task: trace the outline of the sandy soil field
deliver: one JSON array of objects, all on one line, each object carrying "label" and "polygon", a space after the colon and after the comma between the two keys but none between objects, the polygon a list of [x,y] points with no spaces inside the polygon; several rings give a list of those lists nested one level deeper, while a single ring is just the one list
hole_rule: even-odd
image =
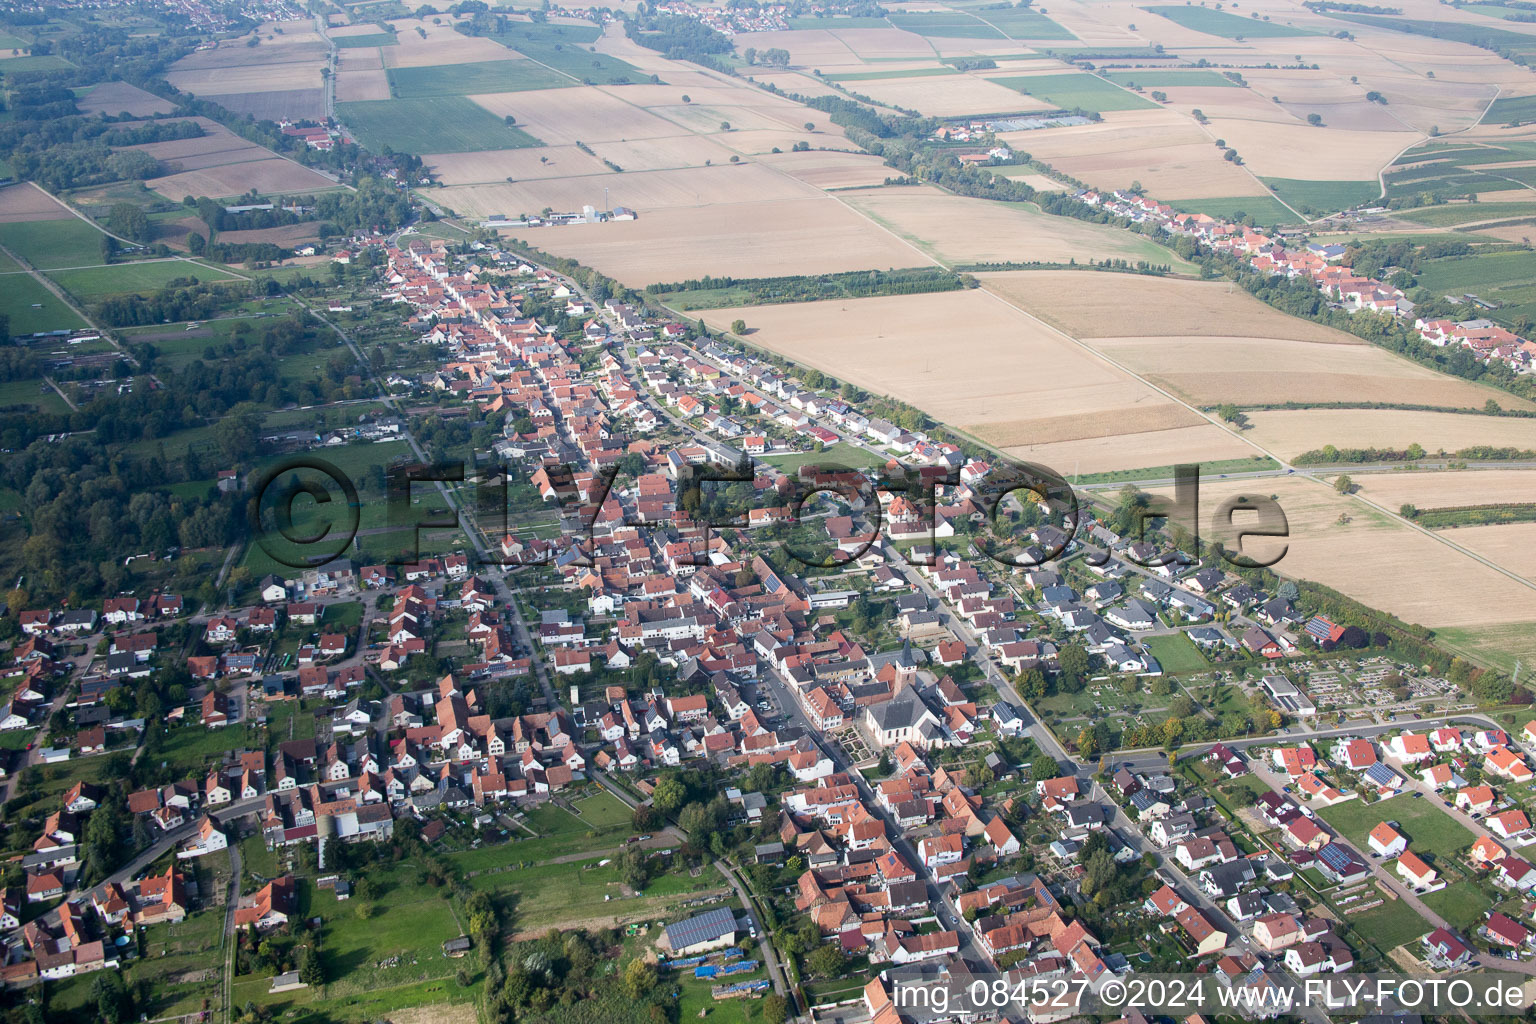
[{"label": "sandy soil field", "polygon": [[429,155],[423,160],[447,186],[479,183],[505,183],[508,177],[521,181],[608,173],[607,168],[597,159],[572,146],[560,146],[470,153]]},{"label": "sandy soil field", "polygon": [[172,113],[175,109],[174,105],[153,94],[124,82],[104,82],[94,88],[84,97],[77,101],[77,106],[83,113],[113,115],[125,112],[138,117]]},{"label": "sandy soil field", "polygon": [[755,203],[813,197],[818,193],[810,186],[752,162],[675,170],[573,177],[530,182],[491,184],[448,188],[434,194],[438,202],[475,218],[498,212],[537,211],[547,205],[557,210],[576,209],[587,203],[601,205],[603,187],[611,188],[611,202],[639,210],[642,217],[664,209],[747,202]]},{"label": "sandy soil field", "polygon": [[568,145],[580,141],[590,145],[603,141],[674,137],[688,134],[686,129],[619,98],[612,91],[591,87],[563,88],[470,96],[472,100],[499,117],[510,115],[516,118],[519,127],[549,145]]},{"label": "sandy soil field", "polygon": [[632,287],[709,275],[769,276],[865,269],[889,269],[924,265],[923,256],[831,198],[823,195],[813,198],[642,211],[638,221],[548,229],[522,235],[546,251],[575,258]]},{"label": "sandy soil field", "polygon": [[[489,38],[465,36],[454,30],[449,19],[443,19],[443,25],[433,25],[430,19],[398,19],[391,22],[396,28],[398,44],[380,49],[385,65],[392,68],[447,65],[510,59],[526,59]],[[418,33],[418,27],[426,32],[425,40]]]},{"label": "sandy soil field", "polygon": [[1234,323],[1241,323],[1252,336],[1354,346],[1364,344],[1352,335],[1284,314],[1241,291],[1222,283],[1095,272],[1084,281],[1084,271],[1022,271],[979,275],[986,287],[1072,335],[1085,338],[1133,336],[1153,322],[1172,336],[1221,336],[1230,332]]},{"label": "sandy soil field", "polygon": [[982,290],[719,310],[702,314],[708,323],[724,326],[741,317],[753,331],[747,340],[867,389],[912,403],[945,422],[1006,445],[1111,435],[1129,430],[1160,429],[1197,422],[1198,418]]},{"label": "sandy soil field", "polygon": [[315,171],[282,158],[272,157],[267,159],[248,161],[175,174],[144,182],[150,189],[178,202],[186,195],[217,197],[237,196],[253,188],[262,193],[291,193],[336,188],[336,183]]},{"label": "sandy soil field", "polygon": [[814,187],[825,189],[838,189],[877,185],[896,172],[877,157],[868,154],[811,151],[811,152],[772,154],[760,157],[757,162],[774,168]]},{"label": "sandy soil field", "polygon": [[1361,493],[1381,505],[1394,509],[1406,502],[1423,509],[1429,509],[1482,504],[1536,502],[1536,472],[1529,470],[1477,469],[1460,471],[1399,471],[1362,473],[1351,475]]},{"label": "sandy soil field", "polygon": [[[1276,497],[1289,522],[1289,542],[1260,537],[1249,540],[1255,557],[1275,550],[1271,545],[1287,543],[1287,554],[1273,567],[1280,573],[1319,581],[1369,605],[1395,613],[1407,621],[1434,627],[1536,621],[1536,592],[1434,539],[1371,509],[1361,501],[1337,495],[1328,484],[1297,477],[1252,480],[1202,480],[1200,500],[1204,516],[1228,496],[1253,493]],[[1350,521],[1339,523],[1341,512]],[[1210,525],[1201,523],[1203,536]]]},{"label": "sandy soil field", "polygon": [[1074,258],[1080,263],[1110,258],[1147,259],[1174,262],[1174,255],[1139,236],[1114,228],[1041,213],[1030,205],[980,201],[952,195],[930,186],[884,188],[846,196],[847,202],[937,258],[950,263],[1035,261],[1065,263]]},{"label": "sandy soil field", "polygon": [[1530,408],[1530,403],[1517,403],[1503,392],[1441,374],[1368,344],[1333,344],[1252,337],[1110,337],[1093,341],[1093,346],[1139,374],[1196,405],[1208,406],[1224,402],[1252,405],[1288,402],[1377,402],[1479,409],[1491,398],[1509,407]]},{"label": "sandy soil field", "polygon": [[336,102],[388,100],[391,96],[387,73],[381,69],[361,69],[357,70],[342,70],[336,73],[334,84]]},{"label": "sandy soil field", "polygon": [[916,110],[927,116],[948,117],[980,113],[1025,112],[1051,108],[1051,104],[1036,97],[1028,96],[978,76],[954,75],[863,80],[845,83],[847,88],[886,104]]},{"label": "sandy soil field", "polygon": [[0,223],[12,223],[63,219],[74,215],[68,209],[40,188],[28,182],[0,188]]},{"label": "sandy soil field", "polygon": [[1017,458],[1046,466],[1071,479],[1073,474],[1120,471],[1199,462],[1212,462],[1249,457],[1255,453],[1251,447],[1221,428],[1207,423],[1145,432],[1129,432],[1099,437],[1003,447],[1004,453]]},{"label": "sandy soil field", "polygon": [[1251,412],[1249,437],[1287,459],[1330,444],[1340,447],[1406,448],[1416,442],[1430,452],[1451,451],[1480,444],[1536,450],[1536,420],[1449,413],[1430,413],[1394,410],[1281,410]]}]

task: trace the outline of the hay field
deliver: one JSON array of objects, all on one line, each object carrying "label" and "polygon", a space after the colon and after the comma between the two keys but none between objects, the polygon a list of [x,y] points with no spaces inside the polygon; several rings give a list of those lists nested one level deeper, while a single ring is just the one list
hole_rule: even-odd
[{"label": "hay field", "polygon": [[435,193],[438,202],[475,218],[498,212],[536,211],[548,205],[558,210],[579,209],[585,204],[600,205],[604,186],[610,188],[612,202],[639,210],[643,217],[662,210],[747,202],[758,203],[815,197],[818,193],[810,186],[751,162],[674,170],[557,178],[540,181],[451,187]]},{"label": "hay field", "polygon": [[675,124],[613,95],[616,90],[594,87],[567,88],[469,96],[471,100],[497,117],[514,116],[520,128],[549,145],[571,145],[578,141],[593,145],[599,142],[684,136],[689,132]]},{"label": "hay field", "polygon": [[1128,337],[1154,323],[1171,336],[1225,336],[1239,323],[1250,336],[1341,345],[1363,345],[1355,336],[1279,312],[1244,292],[1223,283],[1080,271],[1024,271],[979,274],[984,286],[1076,338]]},{"label": "hay field", "polygon": [[1173,253],[1141,236],[1115,228],[1040,213],[1033,205],[984,201],[951,195],[931,186],[905,186],[879,189],[846,196],[845,201],[937,259],[947,263],[1001,262],[1042,262],[1065,263],[1073,259],[1080,263],[1111,258],[1183,264]]},{"label": "hay field", "polygon": [[173,104],[153,94],[122,81],[113,81],[99,84],[77,102],[77,106],[84,114],[116,115],[126,112],[138,118],[171,113],[176,109]]},{"label": "hay field", "polygon": [[752,331],[747,340],[877,393],[890,395],[924,409],[936,418],[1001,445],[1104,436],[1142,429],[1158,430],[1201,422],[1196,416],[982,290],[716,310],[702,313],[707,322],[723,328],[740,317]]},{"label": "hay field", "polygon": [[1369,447],[1403,449],[1416,442],[1432,453],[1443,449],[1452,452],[1469,446],[1488,445],[1536,450],[1536,420],[1451,413],[1431,413],[1396,410],[1336,410],[1317,409],[1261,411],[1250,413],[1250,438],[1287,459],[1305,452],[1332,444],[1338,447]]},{"label": "hay field", "polygon": [[958,74],[933,77],[902,77],[850,82],[848,88],[883,103],[916,110],[925,116],[950,117],[979,113],[1023,112],[1054,108],[1052,103],[1037,97],[1025,95],[978,76]]},{"label": "hay field", "polygon": [[504,183],[508,177],[521,181],[607,173],[607,168],[597,159],[572,146],[560,146],[531,149],[497,150],[468,153],[436,154],[423,157],[425,163],[444,184],[449,186],[479,183]]},{"label": "hay field", "polygon": [[[455,31],[449,18],[441,25],[434,25],[430,20],[409,18],[390,21],[397,30],[397,44],[382,49],[384,65],[389,68],[403,68],[472,63],[525,58],[489,38],[466,36]],[[425,32],[425,39],[417,31]]]},{"label": "hay field", "polygon": [[[1434,627],[1536,621],[1536,592],[1434,539],[1351,498],[1338,495],[1327,483],[1294,476],[1249,480],[1201,480],[1201,510],[1214,509],[1229,496],[1248,494],[1276,497],[1288,520],[1289,539],[1254,538],[1244,544],[1257,558],[1286,544],[1286,554],[1273,568],[1280,573],[1321,582],[1371,606],[1389,611],[1408,621]],[[1341,513],[1349,517],[1348,523],[1339,523]]]},{"label": "hay field", "polygon": [[36,185],[27,182],[0,188],[0,223],[15,223],[64,219],[73,216],[70,210]]},{"label": "hay field", "polygon": [[1482,504],[1536,502],[1536,471],[1514,469],[1477,469],[1460,471],[1432,471],[1426,470],[1359,473],[1352,476],[1362,494],[1381,505],[1394,509],[1406,502],[1423,509],[1430,509]]},{"label": "hay field", "polygon": [[640,212],[638,221],[549,229],[528,237],[543,250],[580,260],[631,287],[710,275],[749,277],[823,273],[863,269],[889,269],[922,265],[921,255],[833,199],[822,195],[812,198],[685,207]]},{"label": "hay field", "polygon": [[1150,431],[1136,431],[1063,441],[1003,446],[1002,450],[1010,456],[1049,467],[1069,479],[1075,474],[1121,471],[1200,462],[1215,462],[1252,456],[1254,449],[1224,429],[1207,423]]},{"label": "hay field", "polygon": [[1039,132],[1005,133],[998,137],[1068,174],[1101,188],[1123,188],[1139,180],[1150,194],[1165,200],[1257,195],[1264,191],[1249,173],[1222,158],[1222,151],[1215,148],[1210,137],[1189,119],[1171,110],[1110,112],[1097,124]]},{"label": "hay field", "polygon": [[[1442,374],[1369,344],[1336,344],[1242,336],[1141,336],[1095,339],[1091,345],[1147,379],[1202,407],[1229,401],[1242,406],[1290,402],[1311,403],[1374,402],[1479,409],[1491,398],[1509,407],[1532,408],[1530,403],[1514,400],[1501,391]],[[1228,326],[1240,331],[1241,321]]]}]

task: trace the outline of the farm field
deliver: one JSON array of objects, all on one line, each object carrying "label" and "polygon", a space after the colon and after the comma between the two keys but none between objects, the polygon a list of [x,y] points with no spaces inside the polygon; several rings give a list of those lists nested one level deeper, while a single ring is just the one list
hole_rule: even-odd
[{"label": "farm field", "polygon": [[0,276],[0,313],[8,318],[10,332],[14,335],[24,335],[47,331],[85,327],[83,321],[60,300],[29,274],[13,271]]},{"label": "farm field", "polygon": [[136,117],[146,117],[154,115],[172,113],[175,108],[171,103],[153,94],[124,82],[106,82],[96,86],[75,104],[85,114],[98,113],[111,116],[126,112]]},{"label": "farm field", "polygon": [[1168,5],[1156,5],[1145,8],[1148,12],[1168,19],[1186,28],[1199,32],[1234,40],[1294,36],[1311,34],[1305,29],[1200,7]]},{"label": "farm field", "polygon": [[991,79],[996,83],[1026,95],[1042,98],[1057,107],[1068,110],[1081,109],[1098,112],[1142,109],[1156,107],[1153,102],[1094,76],[1082,73],[1048,73]]},{"label": "farm field", "polygon": [[[1442,531],[1449,540],[1510,570],[1536,584],[1536,523],[1508,523],[1495,525],[1464,526]],[[1527,487],[1523,500],[1533,500],[1533,487]]]},{"label": "farm field", "polygon": [[[634,221],[539,230],[530,240],[546,251],[580,260],[631,287],[711,275],[755,277],[913,266],[916,252],[909,246],[831,198],[824,196],[745,203],[727,203],[657,210]],[[739,244],[743,236],[754,239],[751,247]]]},{"label": "farm field", "polygon": [[463,96],[437,96],[428,98],[346,103],[336,104],[337,117],[356,133],[361,144],[378,149],[388,146],[398,151],[419,154],[514,149],[540,145],[540,140],[517,128],[509,127],[501,119]]},{"label": "farm field", "polygon": [[29,183],[23,183],[0,188],[0,225],[37,220],[58,220],[71,215],[66,208],[41,188]]},{"label": "farm field", "polygon": [[500,61],[390,69],[386,72],[393,96],[404,99],[416,99],[441,96],[462,96],[477,93],[496,93],[561,87],[575,84],[571,79],[525,58]]},{"label": "farm field", "polygon": [[79,299],[92,300],[116,294],[157,291],[173,280],[194,278],[204,282],[235,281],[239,279],[207,265],[180,260],[163,260],[53,271],[47,275]]},{"label": "farm field", "polygon": [[1279,198],[1292,207],[1312,216],[1326,215],[1376,200],[1382,192],[1377,180],[1361,181],[1313,181],[1289,178],[1266,177],[1262,180]]},{"label": "farm field", "polygon": [[1169,250],[1141,236],[1115,228],[1044,214],[1030,204],[991,202],[954,196],[929,185],[880,189],[850,194],[845,201],[938,261],[948,264],[1004,262],[1084,263],[1114,259],[1176,265],[1180,270],[1189,266]]},{"label": "farm field", "polygon": [[1484,445],[1536,450],[1536,420],[1463,414],[1382,409],[1356,410],[1313,409],[1309,410],[1259,410],[1247,414],[1253,425],[1246,435],[1284,458],[1292,458],[1304,452],[1331,444],[1337,447],[1366,447],[1404,449],[1417,442],[1430,453]]},{"label": "farm field", "polygon": [[1475,470],[1453,471],[1403,470],[1352,474],[1360,493],[1379,504],[1394,509],[1405,503],[1412,503],[1421,510],[1487,504],[1536,502],[1536,473],[1529,470],[1480,468]]},{"label": "farm field", "polygon": [[1171,337],[1227,336],[1233,324],[1241,324],[1252,336],[1324,344],[1360,345],[1355,336],[1282,313],[1226,283],[1125,274],[1098,273],[1083,284],[1082,271],[1056,271],[993,272],[979,275],[985,287],[1062,330],[1077,337],[1129,337],[1143,330],[1149,322],[1161,325]]},{"label": "farm field", "polygon": [[50,270],[62,267],[93,266],[101,263],[101,231],[88,222],[71,215],[64,219],[32,220],[0,224],[0,244],[39,270]]},{"label": "farm field", "polygon": [[234,197],[254,188],[263,194],[330,190],[339,186],[331,178],[239,137],[215,122],[198,118],[205,132],[203,137],[129,147],[147,153],[169,164],[181,165],[181,171],[146,181],[145,186],[178,203],[186,195],[204,195],[213,198]]},{"label": "farm field", "polygon": [[[1139,430],[1162,430],[1199,423],[1198,417],[1103,363],[1043,325],[981,290],[715,310],[702,314],[708,324],[722,328],[741,317],[749,326],[748,341],[878,393],[893,396],[1000,447],[1090,437],[1106,437]],[[965,360],[948,359],[943,354],[961,323],[968,339]]]},{"label": "farm field", "polygon": [[[1273,568],[1280,573],[1320,582],[1370,606],[1388,611],[1411,623],[1437,627],[1485,627],[1508,623],[1536,624],[1536,591],[1419,531],[1374,510],[1359,500],[1337,494],[1328,483],[1295,476],[1256,480],[1201,480],[1201,507],[1214,507],[1229,496],[1250,493],[1274,496],[1288,519],[1289,539],[1252,538],[1244,548],[1256,557],[1271,557],[1283,548],[1284,554]],[[1171,488],[1151,487],[1151,492],[1168,494]]]},{"label": "farm field", "polygon": [[1181,212],[1204,213],[1214,217],[1240,219],[1245,216],[1252,216],[1259,225],[1268,226],[1298,223],[1302,218],[1272,196],[1241,196],[1188,200],[1175,200],[1169,204]]},{"label": "farm field", "polygon": [[[1211,423],[1201,422],[1197,424],[1145,430],[1130,429],[1124,432],[1069,440],[1029,442],[1027,434],[1015,436],[1002,450],[1010,456],[1047,466],[1071,480],[1081,475],[1128,472],[1189,463],[1214,464],[1253,456],[1256,450],[1228,431]],[[1166,471],[1160,470],[1156,475],[1165,477]]]}]

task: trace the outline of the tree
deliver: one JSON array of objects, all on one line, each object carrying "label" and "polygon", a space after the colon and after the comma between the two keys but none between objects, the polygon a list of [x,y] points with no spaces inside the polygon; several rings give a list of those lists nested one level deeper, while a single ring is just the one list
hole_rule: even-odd
[{"label": "tree", "polygon": [[731,332],[738,335],[744,335],[747,331],[747,326],[744,320],[739,318],[732,321],[731,328]]},{"label": "tree", "polygon": [[809,969],[818,976],[824,978],[833,978],[841,974],[846,960],[837,944],[822,943],[807,956],[806,962]]},{"label": "tree", "polygon": [[646,996],[654,987],[657,981],[656,971],[652,965],[637,957],[628,963],[623,972],[622,985],[625,995],[633,1001],[638,1002]]},{"label": "tree", "polygon": [[804,129],[809,132],[815,132],[815,126],[814,122],[809,121],[804,123]]},{"label": "tree", "polygon": [[1058,655],[1058,667],[1064,687],[1073,692],[1080,690],[1089,670],[1089,656],[1083,648],[1074,644],[1067,644],[1060,649]]},{"label": "tree", "polygon": [[1353,492],[1354,486],[1352,479],[1346,474],[1342,474],[1336,478],[1333,485],[1336,492],[1343,495]]},{"label": "tree", "polygon": [[1307,122],[1313,126],[1322,126],[1323,123],[1321,115],[1317,113],[1309,113],[1307,116]]},{"label": "tree", "polygon": [[664,816],[669,815],[681,807],[687,796],[687,792],[681,781],[674,776],[667,776],[658,781],[652,795],[652,804],[658,813]]},{"label": "tree", "polygon": [[1047,753],[1040,753],[1031,764],[1031,779],[1036,782],[1048,780],[1057,777],[1060,773],[1059,763]]},{"label": "tree", "polygon": [[298,962],[298,971],[301,982],[312,987],[323,985],[327,979],[319,952],[312,946],[306,946],[301,952]]},{"label": "tree", "polygon": [[759,1006],[759,1018],[766,1024],[784,1024],[787,1018],[787,1006],[785,998],[777,993],[771,993],[764,997]]}]

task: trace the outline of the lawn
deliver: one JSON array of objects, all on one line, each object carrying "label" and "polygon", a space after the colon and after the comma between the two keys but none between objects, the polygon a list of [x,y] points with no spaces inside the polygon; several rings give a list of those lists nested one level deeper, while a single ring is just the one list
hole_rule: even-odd
[{"label": "lawn", "polygon": [[454,65],[394,68],[387,71],[392,94],[400,99],[416,99],[445,96],[458,96],[567,87],[576,84],[572,79],[530,60],[503,60]]},{"label": "lawn", "polygon": [[1160,635],[1147,637],[1144,642],[1166,673],[1176,675],[1207,670],[1210,665],[1184,632],[1173,634]]},{"label": "lawn", "polygon": [[1366,839],[1372,829],[1384,821],[1395,821],[1408,841],[1412,851],[1433,860],[1437,869],[1443,871],[1457,863],[1461,854],[1475,842],[1473,834],[1451,818],[1432,800],[1400,795],[1387,800],[1366,805],[1357,799],[1320,810],[1321,817],[1358,847],[1364,853],[1370,852]]},{"label": "lawn", "polygon": [[797,472],[801,466],[809,464],[820,464],[853,469],[883,466],[888,460],[883,456],[867,449],[845,444],[839,444],[820,452],[801,452],[785,455],[759,457],[761,461],[776,467],[782,472],[789,474]]},{"label": "lawn", "polygon": [[8,317],[11,335],[19,336],[54,330],[84,328],[84,321],[42,284],[29,274],[17,273],[0,277],[0,313]]},{"label": "lawn", "polygon": [[1102,76],[1120,85],[1153,89],[1173,87],[1238,87],[1235,83],[1217,71],[1201,69],[1188,70],[1151,68],[1139,69],[1105,72]]},{"label": "lawn", "polygon": [[1228,39],[1295,36],[1315,34],[1303,29],[1275,24],[1268,21],[1232,14],[1203,7],[1204,6],[1147,6],[1147,11],[1161,16],[1189,29]]},{"label": "lawn", "polygon": [[1245,216],[1251,216],[1256,224],[1263,226],[1298,223],[1301,219],[1297,214],[1273,197],[1267,195],[1170,201],[1170,205],[1181,212],[1202,213],[1215,217],[1241,220]]},{"label": "lawn", "polygon": [[1336,181],[1318,181],[1295,179],[1267,177],[1261,179],[1280,198],[1294,208],[1313,216],[1326,215],[1375,201],[1381,194],[1381,188],[1377,180],[1359,181],[1346,180]]},{"label": "lawn", "polygon": [[178,260],[161,260],[150,262],[119,264],[49,272],[49,277],[79,299],[92,300],[120,294],[155,292],[174,281],[194,279],[204,283],[237,282],[238,278],[207,265]]},{"label": "lawn", "polygon": [[0,243],[40,270],[79,266],[94,266],[101,263],[101,232],[91,224],[74,217],[0,224]]},{"label": "lawn", "polygon": [[626,896],[617,864],[606,857],[595,856],[587,860],[554,864],[524,864],[514,867],[509,858],[504,869],[485,872],[468,879],[471,887],[513,896],[513,927],[521,932],[541,932],[554,925],[567,926],[580,922],[609,916],[629,921],[662,917],[672,905],[699,892],[709,890],[725,890],[726,882],[709,866],[695,879],[684,873],[668,873],[655,878],[641,894]]},{"label": "lawn", "polygon": [[1485,894],[1471,880],[1462,880],[1434,893],[1430,893],[1422,897],[1424,904],[1445,919],[1453,928],[1465,934],[1473,930],[1481,923],[1492,904]]},{"label": "lawn", "polygon": [[[29,406],[41,412],[52,413],[68,413],[68,407],[53,388],[46,383],[36,379],[23,379],[6,382],[0,385],[0,409],[18,409],[23,406]],[[6,736],[16,735],[13,733],[0,734]]]},{"label": "lawn", "polygon": [[1098,112],[1151,108],[1157,106],[1154,102],[1118,87],[1095,76],[1084,73],[1063,73],[989,79],[994,82],[1024,94],[1041,98],[1065,110],[1081,109]]},{"label": "lawn", "polygon": [[612,826],[626,826],[630,824],[633,813],[629,807],[609,792],[603,790],[573,804],[584,823],[590,828],[604,828]]},{"label": "lawn", "polygon": [[0,61],[0,69],[7,73],[21,73],[55,71],[71,69],[77,66],[64,58],[52,54],[46,55],[11,57]]},{"label": "lawn", "polygon": [[417,154],[482,151],[533,147],[543,143],[520,130],[506,125],[504,121],[463,96],[438,96],[424,98],[342,103],[336,105],[336,117],[354,132],[362,146],[378,151],[386,145],[397,151]]},{"label": "lawn", "polygon": [[[1342,917],[1360,933],[1384,951],[1388,951],[1417,939],[1431,929],[1429,924],[1403,900],[1386,899],[1382,905],[1368,911]],[[1340,912],[1349,908],[1347,904]]]}]

